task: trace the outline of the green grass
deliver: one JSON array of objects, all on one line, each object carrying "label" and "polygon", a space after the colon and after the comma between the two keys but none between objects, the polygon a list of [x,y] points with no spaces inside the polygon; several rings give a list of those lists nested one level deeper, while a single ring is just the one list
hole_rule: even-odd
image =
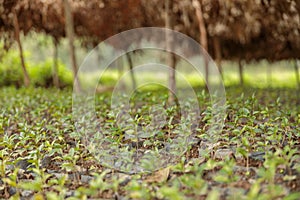
[{"label": "green grass", "polygon": [[[297,88],[297,84],[296,77],[293,64],[291,61],[284,61],[272,63],[267,63],[265,60],[260,62],[249,63],[244,66],[244,86],[248,87],[261,88],[291,88],[289,89]],[[124,71],[119,71],[115,69],[108,68],[102,75],[100,71],[91,73],[86,72],[81,75],[82,82],[88,86],[94,87],[99,79],[100,73],[102,76],[98,85],[113,86],[118,82],[119,78],[123,76],[129,68],[128,66],[125,66]],[[224,73],[223,80],[224,86],[227,87],[240,86],[240,81],[238,67],[237,63],[225,61],[222,65]],[[181,73],[191,86],[195,87],[199,86],[203,87],[205,83],[202,75],[199,74],[192,70],[191,66],[185,66],[186,64],[181,66],[178,70],[179,73]],[[135,75],[137,81],[142,83],[146,81],[152,81],[167,84],[167,75],[163,73],[157,73],[156,71],[152,71],[148,71],[142,72]],[[183,81],[177,78],[177,84],[180,88],[180,85],[184,84]],[[130,84],[131,82],[129,73],[125,80]],[[211,75],[210,80],[215,81],[216,77]],[[267,72],[271,67],[271,73]],[[154,89],[157,87],[153,85]]]},{"label": "green grass", "polygon": [[[294,70],[294,64],[290,61],[284,61],[272,63],[269,63],[265,61],[261,61],[259,62],[255,62],[244,65],[244,77],[245,85],[252,87],[265,88],[273,87],[274,88],[297,88],[296,76]],[[224,82],[226,86],[239,85],[239,77],[238,64],[234,62],[223,62],[224,78]],[[270,71],[271,73],[267,72]]]},{"label": "green grass", "polygon": [[[300,140],[300,116],[299,97],[294,89],[268,89],[227,87],[227,114],[224,128],[217,143],[204,155],[199,155],[198,150],[207,143],[206,132],[210,122],[210,107],[209,98],[205,91],[198,91],[198,99],[200,103],[201,111],[198,128],[195,133],[200,142],[191,146],[176,164],[153,173],[128,175],[103,166],[101,162],[97,161],[88,150],[74,128],[74,123],[72,119],[72,91],[68,90],[42,89],[26,89],[2,88],[0,92],[1,101],[0,124],[0,172],[1,176],[0,187],[0,198],[6,198],[17,199],[21,198],[46,199],[128,198],[137,199],[286,199],[298,199],[300,190]],[[167,94],[163,91],[143,91],[135,94],[132,100],[132,116],[139,116],[134,123],[140,123],[141,115],[146,123],[150,121],[145,114],[151,106],[158,102],[164,105],[167,98]],[[106,137],[121,141],[125,145],[131,142],[122,139],[125,133],[117,128],[114,116],[109,115],[110,109],[110,93],[96,96],[97,116],[101,122],[109,128]],[[168,138],[168,132],[175,132],[176,122],[167,125],[162,130],[164,139]],[[173,116],[172,108],[168,108],[168,116]],[[156,140],[150,140],[151,144]]]}]

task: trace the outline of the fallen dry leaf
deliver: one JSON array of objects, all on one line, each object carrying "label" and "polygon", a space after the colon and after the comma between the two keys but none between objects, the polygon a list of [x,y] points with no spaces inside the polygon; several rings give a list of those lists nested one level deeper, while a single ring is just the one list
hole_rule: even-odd
[{"label": "fallen dry leaf", "polygon": [[169,167],[162,169],[158,171],[154,172],[154,174],[150,175],[146,178],[145,182],[150,183],[155,183],[153,182],[160,183],[164,182],[168,179],[170,172],[170,167]]}]

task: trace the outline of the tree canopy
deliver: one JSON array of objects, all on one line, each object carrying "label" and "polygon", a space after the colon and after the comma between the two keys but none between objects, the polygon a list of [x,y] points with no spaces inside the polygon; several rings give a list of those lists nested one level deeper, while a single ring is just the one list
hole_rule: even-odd
[{"label": "tree canopy", "polygon": [[[265,0],[248,1],[242,0],[230,0],[226,1],[210,0],[200,0],[202,7],[202,11],[208,38],[208,51],[214,58],[216,53],[214,43],[216,39],[219,43],[220,53],[223,59],[232,59],[257,60],[261,59],[276,60],[294,58],[299,58],[300,54],[300,39],[299,35],[300,29],[300,1],[296,0],[285,1]],[[164,18],[165,6],[163,2],[158,0],[149,1],[143,0],[129,0],[125,1],[107,0],[92,0],[88,1],[78,0],[70,0],[74,21],[74,27],[76,36],[82,38],[82,41],[96,44],[109,37],[122,31],[134,28],[146,26],[157,26],[164,27]],[[19,22],[20,30],[26,35],[29,31],[43,32],[58,40],[66,35],[64,28],[65,20],[63,6],[61,0],[22,0],[18,1],[8,0],[4,0],[0,2],[1,17],[0,15],[0,31],[5,39],[6,48],[14,39],[14,30],[13,19],[15,14]],[[174,19],[174,29],[184,33],[198,40],[200,34],[196,15],[192,0],[174,0],[172,11]]]}]

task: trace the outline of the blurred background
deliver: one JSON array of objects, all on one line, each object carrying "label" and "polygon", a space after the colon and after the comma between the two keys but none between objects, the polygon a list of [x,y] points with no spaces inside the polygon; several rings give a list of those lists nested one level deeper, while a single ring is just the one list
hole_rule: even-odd
[{"label": "blurred background", "polygon": [[[0,0],[0,87],[8,86],[23,87],[46,87],[69,88],[73,87],[73,81],[79,67],[86,55],[101,42],[109,37],[126,30],[141,27],[165,27],[186,34],[201,44],[217,64],[222,75],[226,87],[235,86],[248,86],[256,88],[300,88],[298,60],[300,56],[300,2],[295,0],[284,1],[268,0],[164,0],[88,0]],[[100,83],[106,86],[113,86],[123,72],[138,64],[140,60],[146,59],[150,54],[137,53],[134,55],[121,57],[112,64],[111,72],[105,74]],[[188,74],[189,81],[193,84],[204,84],[204,81],[200,81],[192,74]],[[79,91],[82,86],[79,80],[75,86]],[[113,43],[110,50],[104,54],[113,53]],[[176,66],[176,62],[172,65]]]}]

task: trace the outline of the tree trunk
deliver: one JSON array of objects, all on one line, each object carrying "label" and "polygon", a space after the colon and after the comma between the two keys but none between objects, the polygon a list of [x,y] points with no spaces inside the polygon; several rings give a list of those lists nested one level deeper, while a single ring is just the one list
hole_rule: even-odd
[{"label": "tree trunk", "polygon": [[239,65],[239,73],[240,85],[243,86],[244,84],[243,69],[243,65],[241,60],[240,59],[238,63]]},{"label": "tree trunk", "polygon": [[124,62],[122,57],[121,57],[115,60],[115,66],[118,72],[118,77],[119,81],[121,79],[123,74],[124,74],[124,66],[125,60]]},{"label": "tree trunk", "polygon": [[[102,57],[101,56],[101,50],[99,46],[99,45],[95,47],[95,50],[97,54],[97,65],[100,65]],[[87,52],[88,54],[88,51]]]},{"label": "tree trunk", "polygon": [[74,88],[75,92],[79,92],[81,91],[81,87],[80,83],[79,78],[77,75],[78,70],[77,67],[75,51],[74,44],[74,30],[72,13],[70,3],[69,5],[69,0],[63,0],[64,4],[65,20],[65,28],[67,37],[69,41],[69,46],[70,56],[72,68],[74,79]]},{"label": "tree trunk", "polygon": [[130,53],[127,53],[126,56],[129,66],[131,78],[132,84],[133,89],[136,89],[137,86],[135,76],[133,69],[133,64],[132,59]]},{"label": "tree trunk", "polygon": [[296,78],[297,86],[300,91],[300,82],[299,71],[299,67],[296,59],[294,62],[294,67]]},{"label": "tree trunk", "polygon": [[213,38],[214,50],[215,56],[215,60],[221,76],[223,79],[223,71],[221,63],[222,59],[221,48],[219,38]]},{"label": "tree trunk", "polygon": [[[121,79],[124,73],[125,66],[124,66],[126,61],[123,59],[127,59],[122,56],[118,58],[114,61],[115,68],[116,68],[118,72],[117,71],[118,75],[118,80],[122,80]],[[119,82],[121,88],[125,90],[126,88],[126,83],[124,81],[120,81],[122,82]],[[103,87],[105,87],[104,85]]]},{"label": "tree trunk", "polygon": [[24,79],[24,83],[25,87],[28,87],[30,84],[30,80],[26,67],[23,54],[23,50],[22,45],[20,39],[20,33],[19,24],[16,12],[14,10],[14,21],[13,19],[14,23],[15,33],[15,38],[17,42],[19,50],[21,63]]},{"label": "tree trunk", "polygon": [[272,68],[270,64],[268,62],[267,71],[267,83],[268,87],[271,87],[272,83]]},{"label": "tree trunk", "polygon": [[55,87],[60,88],[59,78],[58,73],[58,41],[55,39],[53,39],[54,47],[54,58],[53,71],[52,73],[53,83]]},{"label": "tree trunk", "polygon": [[[207,32],[203,15],[201,2],[198,0],[193,0],[193,7],[195,8],[197,20],[198,20],[200,37],[200,44],[201,44],[203,49],[208,52],[208,45]],[[206,53],[204,52],[203,51],[203,55],[205,67],[205,80],[208,87],[209,84],[209,72],[208,61],[209,61]]]},{"label": "tree trunk", "polygon": [[[172,52],[173,48],[173,44],[174,40],[173,36],[171,32],[166,31],[166,48],[168,52],[167,59],[167,63],[170,68],[171,68],[169,71],[169,90],[168,103],[171,104],[177,103],[176,102],[176,96],[175,98],[176,90],[176,79],[175,75],[176,63],[176,58],[175,56]],[[173,9],[173,0],[165,0],[165,28],[173,30],[174,28],[173,19],[172,15],[173,15],[172,7]]]}]

